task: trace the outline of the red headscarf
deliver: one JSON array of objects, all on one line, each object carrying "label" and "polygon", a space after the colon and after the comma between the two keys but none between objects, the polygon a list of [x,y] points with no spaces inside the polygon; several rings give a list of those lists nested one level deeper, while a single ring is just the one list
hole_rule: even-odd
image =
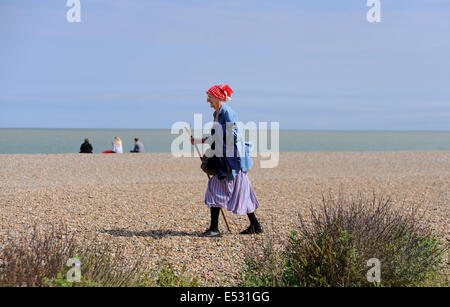
[{"label": "red headscarf", "polygon": [[231,99],[231,95],[233,92],[231,88],[227,85],[223,84],[224,85],[215,85],[208,90],[207,93],[208,94],[216,97],[223,101],[226,101]]}]

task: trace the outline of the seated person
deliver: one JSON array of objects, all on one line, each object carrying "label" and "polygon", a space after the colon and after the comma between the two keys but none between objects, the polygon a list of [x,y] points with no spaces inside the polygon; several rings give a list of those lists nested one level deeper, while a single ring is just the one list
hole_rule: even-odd
[{"label": "seated person", "polygon": [[88,138],[86,138],[84,142],[81,146],[80,149],[80,153],[92,153],[93,147],[89,142]]},{"label": "seated person", "polygon": [[122,142],[120,138],[119,137],[115,137],[115,141],[112,143],[113,149],[114,150],[108,150],[103,152],[104,154],[113,153],[118,153],[122,154],[123,153]]},{"label": "seated person", "polygon": [[141,153],[145,152],[144,151],[144,145],[139,140],[139,138],[135,138],[134,141],[135,141],[135,145],[133,150],[130,150],[130,152]]}]

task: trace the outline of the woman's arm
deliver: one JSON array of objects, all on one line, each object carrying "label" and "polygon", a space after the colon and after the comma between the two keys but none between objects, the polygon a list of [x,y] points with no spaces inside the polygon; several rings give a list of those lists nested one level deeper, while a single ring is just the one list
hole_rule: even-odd
[{"label": "woman's arm", "polygon": [[190,140],[192,145],[197,144],[201,144],[206,143],[210,144],[208,142],[209,137],[200,139],[198,138],[194,138],[191,136]]}]

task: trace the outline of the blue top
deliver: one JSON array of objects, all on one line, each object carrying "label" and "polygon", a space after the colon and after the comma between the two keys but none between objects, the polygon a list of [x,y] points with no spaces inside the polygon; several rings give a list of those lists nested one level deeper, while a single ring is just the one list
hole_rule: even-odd
[{"label": "blue top", "polygon": [[[253,164],[253,160],[250,154],[252,149],[252,144],[248,142],[244,142],[241,132],[237,124],[238,118],[234,110],[225,103],[224,103],[219,111],[217,122],[223,126],[227,123],[234,123],[233,126],[234,142],[238,152],[238,156],[240,159],[240,169],[245,173],[251,170]],[[233,168],[231,174],[234,180],[239,171]],[[216,114],[216,110],[213,115],[215,120]]]}]

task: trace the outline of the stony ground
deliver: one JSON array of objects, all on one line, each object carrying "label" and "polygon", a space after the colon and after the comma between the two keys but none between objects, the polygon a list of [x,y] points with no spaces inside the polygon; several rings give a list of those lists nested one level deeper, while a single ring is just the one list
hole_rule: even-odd
[{"label": "stony ground", "polygon": [[209,225],[209,212],[203,202],[207,181],[206,175],[200,170],[198,158],[175,158],[170,154],[155,153],[112,155],[53,154],[49,155],[0,155],[0,244],[29,231],[32,225],[48,225],[52,223],[65,223],[78,238],[98,237],[113,246],[122,248],[129,258],[143,255],[149,265],[154,266],[163,259],[180,269],[185,263],[189,272],[199,277],[202,284],[213,285],[230,285],[235,283],[244,265],[244,255],[262,239],[272,235],[286,237],[295,226],[299,213],[308,214],[310,206],[319,207],[323,193],[355,195],[359,192],[369,196],[375,192],[377,196],[390,197],[395,206],[407,205],[417,207],[424,213],[424,221],[449,241],[450,237],[449,217],[450,213],[450,151],[415,151],[411,152],[321,153],[281,153],[278,167],[270,169],[260,168],[260,159],[256,158],[254,167],[249,176],[261,205],[256,213],[266,231],[264,235],[252,236],[238,235],[248,224],[247,217],[225,212],[233,233],[226,233],[225,223],[220,218],[220,227],[224,234],[219,240],[198,237]]}]

